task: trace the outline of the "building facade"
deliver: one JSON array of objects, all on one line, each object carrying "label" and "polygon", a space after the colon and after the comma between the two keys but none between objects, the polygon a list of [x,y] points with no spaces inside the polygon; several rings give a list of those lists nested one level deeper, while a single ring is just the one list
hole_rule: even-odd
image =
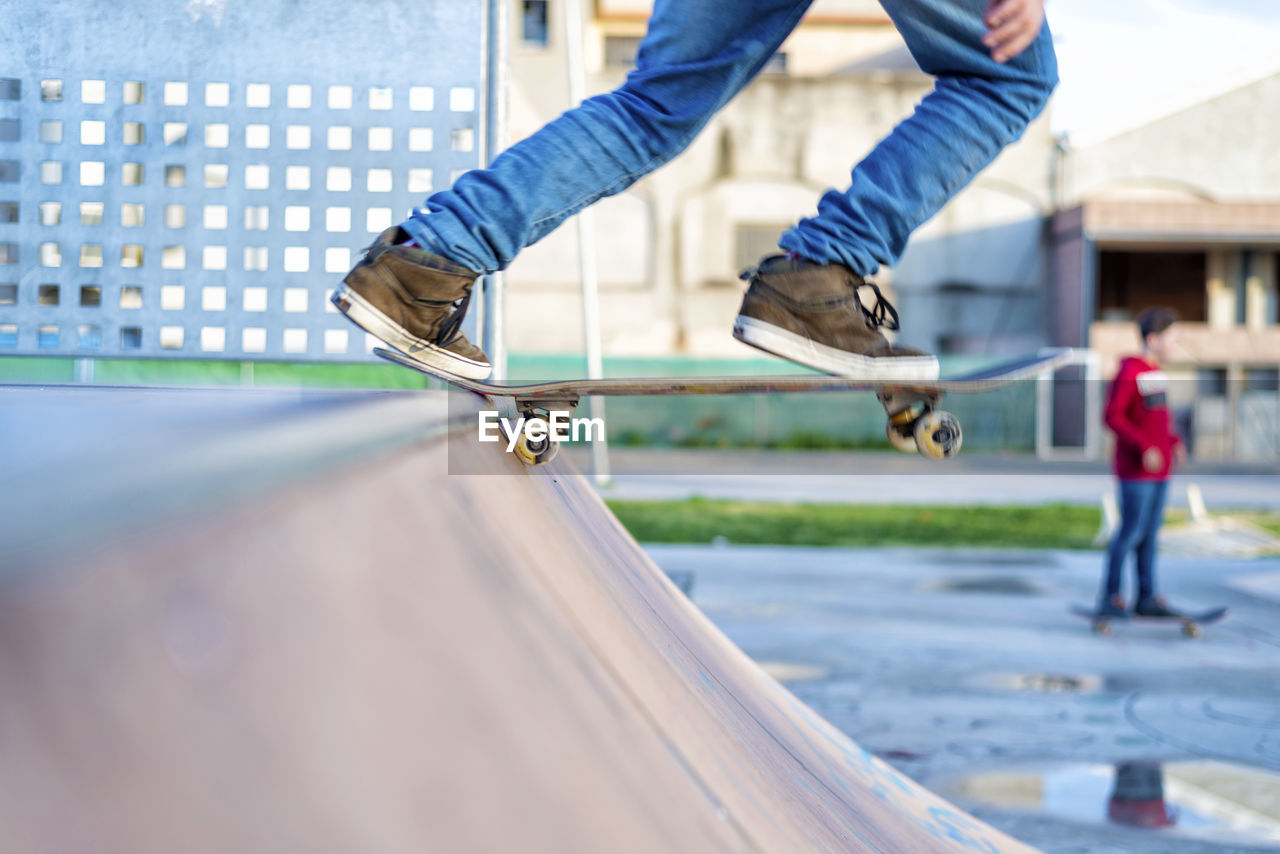
[{"label": "building facade", "polygon": [[1277,305],[1277,271],[1280,266],[1280,164],[1272,154],[1280,141],[1280,73],[1232,89],[1149,122],[1062,154],[1063,205],[1050,222],[1052,273],[1048,298],[1050,340],[1056,344],[1091,347],[1101,358],[1104,376],[1112,376],[1120,357],[1140,345],[1132,321],[1143,308],[1164,305],[1179,311],[1181,346],[1170,395],[1199,458],[1273,460],[1280,458],[1280,372],[1280,329]]}]

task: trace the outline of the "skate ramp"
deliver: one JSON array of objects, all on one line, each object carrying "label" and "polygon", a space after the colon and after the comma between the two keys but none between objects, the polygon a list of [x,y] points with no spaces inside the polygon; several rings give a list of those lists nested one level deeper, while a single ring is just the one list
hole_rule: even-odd
[{"label": "skate ramp", "polygon": [[[84,521],[94,536],[52,541],[35,521],[4,529],[23,557],[0,577],[0,850],[127,852],[804,852],[1030,852],[922,789],[842,736],[761,671],[666,580],[578,474],[559,461],[534,474],[496,446],[475,444],[465,405],[431,393],[256,404],[239,423],[234,393],[209,408],[221,414],[217,429],[194,434],[171,419],[157,432],[133,430],[140,482],[120,473],[116,495],[136,511],[131,526],[96,493],[79,497],[55,462],[50,496],[31,486],[37,505],[59,495],[61,512],[105,515],[109,531]],[[173,392],[149,407],[182,411],[181,392]],[[473,473],[449,475],[450,461]]]}]

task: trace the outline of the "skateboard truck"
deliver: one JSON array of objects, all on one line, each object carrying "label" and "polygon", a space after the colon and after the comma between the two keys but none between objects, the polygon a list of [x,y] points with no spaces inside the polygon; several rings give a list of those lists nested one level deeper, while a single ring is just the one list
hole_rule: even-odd
[{"label": "skateboard truck", "polygon": [[938,459],[954,456],[961,448],[963,436],[959,420],[950,413],[936,408],[941,401],[942,393],[920,391],[907,388],[886,388],[876,393],[887,414],[886,437],[893,448],[906,453],[918,452],[927,457]]}]

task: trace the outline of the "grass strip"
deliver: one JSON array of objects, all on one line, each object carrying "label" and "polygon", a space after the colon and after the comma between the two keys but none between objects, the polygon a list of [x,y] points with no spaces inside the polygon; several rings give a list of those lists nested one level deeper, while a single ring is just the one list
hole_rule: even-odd
[{"label": "grass strip", "polygon": [[1006,506],[787,504],[715,500],[696,497],[677,501],[608,500],[609,507],[638,541],[657,543],[707,543],[721,537],[733,544],[755,544],[864,547],[906,545],[1071,549],[1090,549],[1102,521],[1099,508],[1064,504],[1029,506]]}]

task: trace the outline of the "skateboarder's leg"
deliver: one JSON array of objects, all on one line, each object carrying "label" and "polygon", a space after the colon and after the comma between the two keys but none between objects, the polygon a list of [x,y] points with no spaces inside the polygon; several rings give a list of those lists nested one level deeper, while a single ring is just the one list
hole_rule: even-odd
[{"label": "skateboarder's leg", "polygon": [[829,191],[820,199],[817,217],[806,219],[784,234],[780,246],[814,262],[842,264],[861,277],[897,262],[912,231],[928,219],[1024,131],[1027,125],[1042,111],[1057,81],[1056,58],[1047,24],[1027,49],[1006,63],[997,63],[981,40],[987,29],[982,19],[987,0],[881,0],[919,66],[936,78],[934,90],[921,101],[913,115],[902,122],[853,169],[850,186],[842,192]]},{"label": "skateboarder's leg", "polygon": [[461,175],[450,189],[433,195],[401,226],[422,247],[481,273],[504,269],[521,249],[546,235],[569,216],[605,196],[614,195],[679,154],[708,122],[765,64],[800,20],[812,0],[658,0],[637,54],[637,65],[618,90],[588,99],[499,155],[490,167]]},{"label": "skateboarder's leg", "polygon": [[1100,607],[1114,601],[1121,591],[1124,565],[1127,557],[1144,535],[1149,507],[1149,492],[1147,482],[1120,480],[1117,488],[1120,507],[1120,524],[1107,547],[1106,570],[1100,602]]},{"label": "skateboarder's leg", "polygon": [[767,259],[749,275],[751,284],[735,324],[734,336],[753,346],[829,372],[887,379],[932,379],[938,375],[938,360],[918,350],[891,345],[880,330],[898,328],[897,312],[865,277],[898,260],[910,234],[978,173],[1041,112],[1058,78],[1049,28],[1043,26],[1029,48],[1006,63],[997,63],[981,40],[988,30],[982,16],[987,0],[881,0],[919,65],[936,78],[936,86],[908,119],[904,120],[853,169],[849,188],[822,195],[816,217],[802,220],[782,236],[780,244],[792,257]]},{"label": "skateboarder's leg", "polygon": [[1157,593],[1155,574],[1155,560],[1157,551],[1158,533],[1162,525],[1167,494],[1167,481],[1147,481],[1146,509],[1142,535],[1135,545],[1137,578],[1137,597],[1134,611],[1155,616],[1165,616],[1174,613]]}]

